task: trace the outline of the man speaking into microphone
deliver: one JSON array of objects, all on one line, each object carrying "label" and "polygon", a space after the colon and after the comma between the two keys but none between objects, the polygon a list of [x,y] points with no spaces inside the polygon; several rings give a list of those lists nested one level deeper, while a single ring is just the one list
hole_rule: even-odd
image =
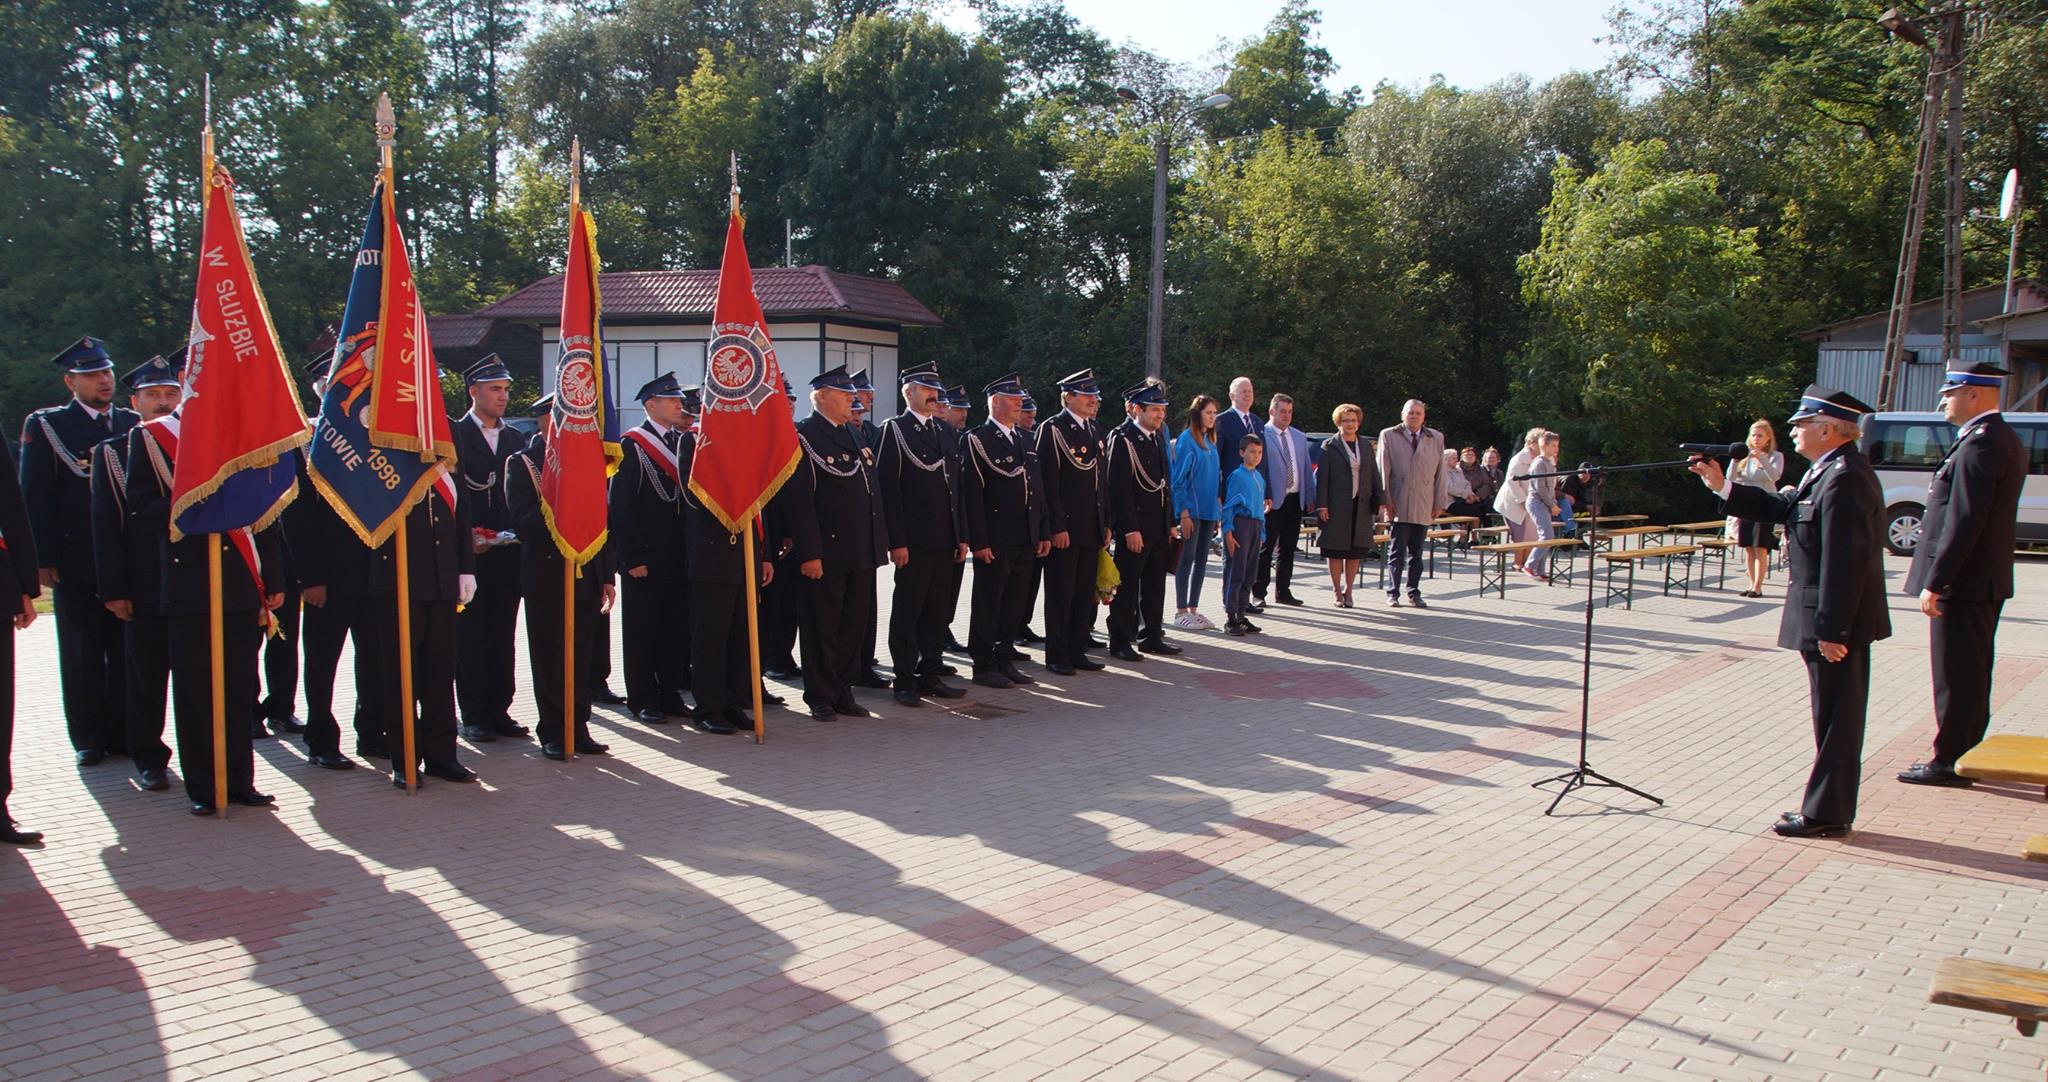
[{"label": "man speaking into microphone", "polygon": [[1786,524],[1791,570],[1778,645],[1800,651],[1807,669],[1817,753],[1800,811],[1785,813],[1772,829],[1789,838],[1845,836],[1854,820],[1870,677],[1870,643],[1890,636],[1882,567],[1882,489],[1871,466],[1856,445],[1860,418],[1872,410],[1851,395],[1810,384],[1789,420],[1796,450],[1813,465],[1790,496],[1728,481],[1720,464],[1704,456],[1688,468],[1723,499],[1728,514]]}]

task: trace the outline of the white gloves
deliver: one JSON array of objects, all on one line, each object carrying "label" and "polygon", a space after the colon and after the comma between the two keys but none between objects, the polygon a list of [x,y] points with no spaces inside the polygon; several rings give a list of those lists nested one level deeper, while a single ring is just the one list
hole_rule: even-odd
[{"label": "white gloves", "polygon": [[462,574],[458,576],[459,590],[459,596],[458,603],[465,606],[473,600],[477,587],[477,580],[474,574]]}]

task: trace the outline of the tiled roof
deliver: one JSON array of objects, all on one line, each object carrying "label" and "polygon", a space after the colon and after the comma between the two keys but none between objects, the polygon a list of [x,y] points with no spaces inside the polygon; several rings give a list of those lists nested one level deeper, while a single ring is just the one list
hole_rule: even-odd
[{"label": "tiled roof", "polygon": [[[497,324],[495,320],[475,315],[428,316],[429,337],[437,349],[472,349],[482,346]],[[333,348],[338,327],[338,322],[329,322],[309,347],[308,358],[323,353]]]},{"label": "tiled roof", "polygon": [[[765,315],[771,319],[805,316],[831,316],[919,326],[939,326],[939,318],[898,284],[883,279],[840,273],[821,266],[808,265],[794,268],[768,267],[754,269],[754,286]],[[710,318],[716,293],[718,270],[620,271],[599,274],[603,312],[610,319],[641,319],[665,317]],[[561,303],[561,276],[553,275],[530,284],[473,314],[474,318],[550,322],[558,316]]]}]

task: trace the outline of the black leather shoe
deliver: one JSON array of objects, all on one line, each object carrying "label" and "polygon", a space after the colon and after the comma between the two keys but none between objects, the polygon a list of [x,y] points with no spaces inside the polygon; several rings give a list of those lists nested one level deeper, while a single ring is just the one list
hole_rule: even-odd
[{"label": "black leather shoe", "polygon": [[210,816],[215,814],[215,807],[209,802],[193,801],[189,807],[189,813],[195,816]]},{"label": "black leather shoe", "polygon": [[1062,661],[1047,662],[1046,669],[1055,675],[1066,676],[1076,675],[1077,670],[1074,666]]},{"label": "black leather shoe", "polygon": [[1027,626],[1020,630],[1018,638],[1021,642],[1034,645],[1043,643],[1046,640]]},{"label": "black leather shoe", "polygon": [[256,807],[267,807],[275,805],[275,796],[252,791],[235,794],[230,794],[229,799],[230,803],[243,806]]},{"label": "black leather shoe", "polygon": [[317,768],[332,770],[349,770],[356,768],[356,763],[352,760],[339,754],[331,755],[322,754],[309,756],[308,763]]},{"label": "black leather shoe", "polygon": [[815,720],[821,722],[831,722],[836,721],[839,715],[833,708],[826,706],[824,707],[809,707],[807,713]]},{"label": "black leather shoe", "polygon": [[473,743],[483,743],[492,742],[498,739],[498,733],[488,727],[482,726],[466,725],[461,728],[461,736]]},{"label": "black leather shoe", "polygon": [[1181,648],[1162,639],[1143,642],[1139,647],[1142,653],[1170,656],[1184,653]]},{"label": "black leather shoe", "polygon": [[1096,636],[1091,633],[1086,637],[1085,646],[1088,649],[1103,649],[1107,644]]},{"label": "black leather shoe", "polygon": [[138,783],[140,788],[146,791],[160,791],[168,787],[168,783],[164,769],[158,768],[144,768],[138,772]]},{"label": "black leather shoe", "polygon": [[1142,662],[1145,658],[1129,645],[1119,645],[1109,649],[1110,656],[1127,662],[1134,663]]},{"label": "black leather shoe", "polygon": [[1842,837],[1848,835],[1850,828],[1848,824],[1826,823],[1810,819],[1803,815],[1795,813],[1783,818],[1773,825],[1774,832],[1782,836],[1791,837]]},{"label": "black leather shoe", "polygon": [[1013,662],[1030,660],[1028,655],[1012,646],[1006,645],[997,652],[1000,658]]},{"label": "black leather shoe", "polygon": [[967,646],[953,639],[949,639],[942,652],[965,656],[970,652]]},{"label": "black leather shoe", "polygon": [[626,701],[624,697],[616,693],[606,684],[600,684],[592,693],[591,698],[593,703],[608,705],[624,705]]},{"label": "black leather shoe", "polygon": [[1020,686],[1034,684],[1036,680],[1009,664],[1005,664],[998,669],[999,673],[1013,684]]},{"label": "black leather shoe", "polygon": [[[401,768],[396,768],[391,771],[390,775],[392,786],[396,789],[403,791],[408,789],[406,772]],[[422,788],[427,775],[425,771],[421,769],[416,780]]]},{"label": "black leather shoe", "polygon": [[764,687],[762,697],[762,702],[766,705],[783,705],[786,701],[783,696],[767,691]]},{"label": "black leather shoe", "polygon": [[972,682],[977,685],[994,689],[1008,689],[1014,687],[1014,683],[1001,673],[992,671],[988,672],[978,673],[972,678]]},{"label": "black leather shoe", "polygon": [[558,761],[565,761],[567,757],[564,745],[556,742],[547,742],[542,745],[542,754],[546,759]]},{"label": "black leather shoe", "polygon": [[943,663],[938,666],[939,673],[943,675],[958,675],[959,670],[955,667],[949,664]]},{"label": "black leather shoe", "polygon": [[904,689],[894,691],[893,696],[898,703],[906,707],[921,708],[924,704],[921,696],[915,690]]},{"label": "black leather shoe", "polygon": [[668,716],[662,711],[651,708],[644,708],[633,712],[636,719],[646,724],[653,725],[666,724],[669,720]]},{"label": "black leather shoe", "polygon": [[1107,667],[1102,663],[1084,655],[1073,659],[1071,663],[1072,667],[1078,671],[1102,671]]},{"label": "black leather shoe", "polygon": [[751,732],[753,728],[753,721],[744,710],[735,708],[723,711],[721,716],[726,724],[732,727],[737,731],[743,730]]},{"label": "black leather shoe", "polygon": [[583,739],[576,742],[575,749],[578,755],[602,756],[608,754],[609,746],[591,739]]},{"label": "black leather shoe", "polygon": [[38,845],[42,840],[44,835],[40,832],[22,829],[10,819],[0,816],[0,842],[21,846]]},{"label": "black leather shoe", "polygon": [[499,737],[524,740],[530,738],[532,734],[529,728],[506,719],[503,723],[495,724],[489,728]]},{"label": "black leather shoe", "polygon": [[840,717],[861,718],[873,716],[871,712],[850,699],[843,703],[835,704],[833,709]]},{"label": "black leather shoe", "polygon": [[1266,607],[1263,602],[1252,602],[1247,605],[1246,612],[1253,614],[1264,614]]},{"label": "black leather shoe", "polygon": [[657,708],[670,718],[688,718],[694,715],[695,710],[679,695],[664,700]]},{"label": "black leather shoe", "polygon": [[935,679],[920,685],[918,692],[922,698],[957,699],[965,697],[967,693],[964,689],[951,686]]},{"label": "black leather shoe", "polygon": [[455,783],[468,783],[476,781],[478,776],[474,771],[459,763],[452,762],[444,763],[429,762],[424,767],[421,773]]},{"label": "black leather shoe", "polygon": [[303,734],[306,730],[306,725],[301,719],[293,715],[287,715],[282,718],[275,718],[271,720],[271,727],[274,732],[281,734]]},{"label": "black leather shoe", "polygon": [[887,690],[893,687],[893,682],[872,668],[867,668],[855,682],[855,686],[863,688]]},{"label": "black leather shoe", "polygon": [[732,725],[727,723],[723,718],[712,715],[693,717],[691,724],[700,732],[717,735],[731,735],[739,730]]},{"label": "black leather shoe", "polygon": [[1923,763],[1917,763],[1896,775],[1898,781],[1910,784],[1962,788],[1972,787],[1974,780],[1957,775],[1950,765],[1931,761]]},{"label": "black leather shoe", "polygon": [[106,756],[105,752],[97,749],[84,749],[75,752],[75,760],[78,766],[83,767],[93,766],[103,762]]},{"label": "black leather shoe", "polygon": [[764,676],[777,680],[788,681],[793,681],[801,678],[801,671],[793,667],[789,668],[777,668],[764,669]]},{"label": "black leather shoe", "polygon": [[1283,606],[1296,607],[1302,606],[1306,603],[1297,597],[1288,593],[1280,593],[1276,599],[1277,603]]}]

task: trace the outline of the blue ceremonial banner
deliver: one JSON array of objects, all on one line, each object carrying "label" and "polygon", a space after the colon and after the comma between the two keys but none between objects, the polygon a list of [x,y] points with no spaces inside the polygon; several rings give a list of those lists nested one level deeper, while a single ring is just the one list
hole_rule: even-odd
[{"label": "blue ceremonial banner", "polygon": [[[438,466],[413,454],[389,454],[372,444],[369,431],[372,383],[385,291],[386,268],[394,262],[404,267],[403,257],[386,260],[385,240],[398,234],[385,226],[391,204],[381,181],[375,187],[327,377],[309,453],[309,475],[320,492],[366,545],[376,547],[390,535]],[[438,387],[430,389],[435,410],[440,408]]]}]

